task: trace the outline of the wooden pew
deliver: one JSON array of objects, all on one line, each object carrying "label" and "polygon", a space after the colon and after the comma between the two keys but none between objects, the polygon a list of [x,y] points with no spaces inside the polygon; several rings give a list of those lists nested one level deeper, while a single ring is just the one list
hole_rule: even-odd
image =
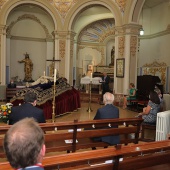
[{"label": "wooden pew", "polygon": [[[122,146],[122,147],[117,149],[115,148],[109,148],[97,150],[88,151],[66,154],[65,154],[54,156],[45,157],[43,160],[43,165],[45,168],[45,170],[59,169],[64,170],[75,170],[73,169],[80,170],[136,170],[140,169],[144,170],[149,168],[147,167],[151,167],[155,170],[160,167],[165,170],[168,170],[170,167],[169,159],[170,155],[170,140],[165,140],[167,141],[162,141],[146,143],[126,146]],[[0,163],[0,167],[4,170],[12,170],[8,162],[3,162],[5,163]]]},{"label": "wooden pew", "polygon": [[[126,145],[129,143],[133,143],[137,144],[139,140],[140,123],[141,124],[143,120],[144,119],[138,118],[128,118],[124,119],[120,118],[121,119],[106,119],[102,120],[80,121],[64,122],[56,123],[52,123],[40,124],[40,127],[46,132],[45,137],[46,151],[47,153],[52,152],[64,151],[69,152],[75,152],[80,149],[94,148],[99,147],[107,147],[110,145],[104,142],[96,142],[91,139],[91,138],[111,135],[120,135],[121,139],[121,143]],[[4,139],[0,138],[0,157],[4,157],[5,154],[3,153],[2,144]],[[5,126],[4,129],[0,126],[0,133],[5,131],[5,130],[9,129],[10,126]],[[65,143],[65,140],[67,140],[70,139],[74,142],[70,143]],[[130,138],[129,134],[135,134],[135,138]],[[115,126],[118,126],[118,128],[111,128]],[[72,132],[68,132],[68,130],[71,130],[72,128]],[[107,129],[101,129],[105,127]],[[49,132],[53,131],[53,133]],[[78,130],[81,129],[81,131]],[[89,130],[84,130],[87,129]]]}]

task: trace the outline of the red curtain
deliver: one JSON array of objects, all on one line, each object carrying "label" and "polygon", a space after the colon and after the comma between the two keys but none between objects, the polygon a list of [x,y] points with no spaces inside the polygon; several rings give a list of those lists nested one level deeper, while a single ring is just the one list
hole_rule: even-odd
[{"label": "red curtain", "polygon": [[[81,107],[80,102],[80,92],[77,90],[73,88],[71,89],[73,90],[69,90],[59,95],[55,98],[55,113],[56,115],[60,115],[69,112],[71,112]],[[39,106],[36,107],[43,109],[45,116],[46,119],[51,119],[52,117],[52,100],[49,100],[43,104]],[[16,106],[20,104],[18,103],[23,103],[23,100],[16,100],[13,102],[13,106]]]}]

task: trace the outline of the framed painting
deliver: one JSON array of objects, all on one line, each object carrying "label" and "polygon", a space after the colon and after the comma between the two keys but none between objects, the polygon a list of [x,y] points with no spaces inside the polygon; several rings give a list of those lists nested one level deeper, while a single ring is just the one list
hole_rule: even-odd
[{"label": "framed painting", "polygon": [[120,59],[116,59],[116,77],[123,78],[124,76],[124,71],[125,63],[125,59],[123,58],[118,58]]}]

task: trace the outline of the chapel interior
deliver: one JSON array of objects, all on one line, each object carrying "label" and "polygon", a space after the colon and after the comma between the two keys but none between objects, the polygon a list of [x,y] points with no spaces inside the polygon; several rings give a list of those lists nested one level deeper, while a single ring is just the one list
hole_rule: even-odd
[{"label": "chapel interior", "polygon": [[[55,67],[58,71],[60,77],[65,77],[71,85],[75,84],[76,87],[81,88],[80,82],[82,77],[88,74],[88,65],[92,66],[92,72],[94,77],[106,72],[111,76],[113,82],[110,88],[116,92],[126,94],[129,87],[129,83],[132,82],[137,86],[137,76],[147,75],[158,76],[163,87],[163,92],[168,93],[170,81],[169,78],[169,65],[170,61],[168,55],[170,52],[168,47],[169,27],[168,17],[169,13],[169,0],[149,0],[121,1],[117,0],[101,1],[86,1],[71,0],[59,1],[48,1],[26,1],[13,2],[7,1],[1,1],[1,16],[0,20],[1,24],[1,50],[0,56],[1,70],[0,79],[1,85],[7,85],[12,77],[18,82],[23,82],[24,78],[24,65],[17,62],[23,59],[27,52],[33,63],[32,80],[36,80],[45,73],[47,76],[51,76],[50,68],[53,60],[60,60],[54,62]],[[125,59],[122,78],[117,74],[116,65],[119,60],[116,59]],[[114,46],[115,51],[114,54],[114,64],[112,64],[111,57],[111,51]],[[144,35],[140,35],[140,29],[144,29]]]},{"label": "chapel interior", "polygon": [[[12,101],[16,105],[20,104],[22,100],[19,95],[15,98],[11,98],[19,91],[24,92],[31,84],[40,80],[41,76],[46,76],[54,78],[56,69],[58,83],[55,96],[64,95],[54,99],[56,108],[55,118],[55,122],[73,121],[77,119],[81,121],[86,120],[93,120],[96,113],[97,109],[103,107],[101,103],[102,93],[99,83],[88,85],[86,81],[96,77],[100,77],[106,72],[110,77],[110,90],[115,96],[115,100],[114,104],[119,108],[120,114],[120,118],[130,118],[138,116],[139,108],[130,108],[123,110],[122,107],[123,96],[128,94],[129,84],[134,83],[136,88],[140,94],[147,98],[150,90],[153,90],[156,86],[160,89],[163,96],[166,101],[166,105],[164,111],[170,110],[170,50],[169,46],[170,32],[170,0],[33,0],[0,0],[0,104]],[[51,122],[53,111],[53,101],[52,91],[48,91],[44,93],[46,99],[50,99],[51,104],[46,100],[39,99],[40,108],[44,109],[47,122]],[[25,58],[27,53],[33,64],[33,68],[31,72],[31,81],[26,81],[24,63],[19,62]],[[12,78],[18,87],[13,91],[7,88]],[[145,135],[153,140],[155,137],[154,131],[148,131]],[[60,103],[69,96],[70,96],[67,107]],[[78,101],[79,93],[80,95],[80,101]]]}]

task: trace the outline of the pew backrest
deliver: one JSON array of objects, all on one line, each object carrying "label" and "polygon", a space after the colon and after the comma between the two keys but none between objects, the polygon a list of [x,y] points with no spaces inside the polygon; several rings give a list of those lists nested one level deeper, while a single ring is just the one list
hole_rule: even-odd
[{"label": "pew backrest", "polygon": [[[49,123],[39,124],[42,129],[46,132],[45,135],[45,142],[47,150],[45,151],[50,152],[63,151],[72,152],[76,152],[76,150],[80,149],[84,149],[98,147],[105,147],[109,146],[109,144],[102,142],[95,142],[90,138],[98,137],[114,135],[120,135],[121,137],[121,143],[126,145],[129,143],[133,143],[137,144],[139,140],[139,136],[140,126],[143,120],[144,119],[138,118],[121,118],[117,119],[107,119],[101,120],[81,121],[77,121],[77,120],[70,122]],[[4,157],[3,149],[2,148],[3,138],[0,138],[0,157]],[[0,131],[4,132],[6,130],[10,128],[9,124],[8,126],[3,127],[0,127]],[[134,138],[130,138],[129,134],[134,134]]]},{"label": "pew backrest", "polygon": [[[52,156],[45,157],[43,160],[43,165],[45,169],[46,170],[56,169],[69,170],[75,170],[73,169],[80,170],[95,170],[128,170],[144,168],[153,166],[166,164],[170,167],[169,161],[170,153],[170,140],[154,142],[126,146],[122,146],[122,147],[117,149],[112,147],[104,149],[89,151],[80,152],[60,155]],[[12,170],[8,162],[3,162],[5,163],[0,163],[0,167],[4,170]]]}]

